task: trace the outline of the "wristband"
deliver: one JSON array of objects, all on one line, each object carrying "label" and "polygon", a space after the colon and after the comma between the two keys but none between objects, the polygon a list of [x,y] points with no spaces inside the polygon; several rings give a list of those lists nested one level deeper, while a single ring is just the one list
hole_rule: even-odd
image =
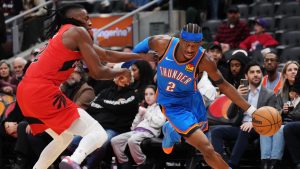
[{"label": "wristband", "polygon": [[253,113],[257,110],[254,106],[250,105],[250,107],[246,110],[246,114],[250,115],[250,117],[251,117]]}]

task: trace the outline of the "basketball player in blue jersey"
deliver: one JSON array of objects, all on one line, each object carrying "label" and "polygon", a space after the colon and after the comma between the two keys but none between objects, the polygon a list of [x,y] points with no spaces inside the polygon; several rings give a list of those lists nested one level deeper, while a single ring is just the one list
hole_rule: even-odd
[{"label": "basketball player in blue jersey", "polygon": [[135,46],[133,52],[144,53],[150,50],[155,51],[160,57],[157,68],[158,103],[162,106],[163,111],[166,116],[168,121],[163,128],[164,135],[163,144],[163,149],[167,154],[171,153],[174,143],[179,141],[182,135],[187,142],[199,150],[203,154],[204,158],[208,165],[215,169],[226,169],[230,168],[217,152],[214,151],[213,147],[203,132],[208,129],[206,115],[206,111],[202,97],[196,87],[198,74],[205,71],[224,94],[251,116],[257,108],[251,106],[237,93],[236,89],[223,79],[214,62],[205,52],[201,45],[203,35],[201,28],[196,24],[189,24],[184,26],[180,34],[180,38],[171,37],[167,35],[159,35],[147,38]]}]

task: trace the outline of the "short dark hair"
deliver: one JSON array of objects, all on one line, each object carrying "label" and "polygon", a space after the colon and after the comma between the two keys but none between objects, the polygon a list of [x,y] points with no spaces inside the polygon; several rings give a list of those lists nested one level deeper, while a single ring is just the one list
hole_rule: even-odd
[{"label": "short dark hair", "polygon": [[251,67],[255,66],[259,66],[261,71],[262,71],[262,67],[261,66],[258,62],[253,61],[251,62],[250,63],[246,65],[245,70],[245,74],[247,74]]}]

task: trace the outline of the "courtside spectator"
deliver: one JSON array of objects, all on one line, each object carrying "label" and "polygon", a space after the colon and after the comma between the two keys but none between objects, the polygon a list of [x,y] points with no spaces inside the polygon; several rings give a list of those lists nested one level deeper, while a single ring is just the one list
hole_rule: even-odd
[{"label": "courtside spectator", "polygon": [[[231,105],[228,111],[228,118],[235,117],[237,113],[239,116],[239,120],[235,126],[223,126],[217,127],[211,130],[211,136],[212,144],[217,152],[221,154],[225,159],[228,159],[228,162],[231,168],[234,169],[238,168],[240,160],[247,148],[248,144],[250,138],[257,138],[258,134],[253,130],[252,122],[252,118],[234,104]],[[251,105],[257,108],[264,106],[274,106],[276,103],[276,97],[273,91],[267,89],[262,86],[261,87],[262,71],[258,63],[251,63],[246,67],[245,74],[246,78],[249,82],[249,86],[240,85],[237,90],[238,90],[239,94],[243,96]],[[231,152],[230,156],[226,155],[223,145],[224,142],[232,141],[235,140],[235,143]]]},{"label": "courtside spectator", "polygon": [[240,85],[240,81],[243,77],[244,79],[245,74],[244,70],[248,62],[250,61],[248,57],[247,56],[247,52],[242,50],[237,50],[235,51],[234,51],[228,62],[229,71],[227,78],[225,75],[225,79],[232,85],[236,88]]},{"label": "courtside spectator", "polygon": [[268,74],[263,77],[262,85],[267,88],[274,91],[275,95],[280,90],[282,83],[282,76],[280,72],[278,72],[279,58],[275,51],[271,51],[267,53],[265,53],[263,54],[264,60],[264,67],[266,71],[266,74]]},{"label": "courtside spectator", "polygon": [[148,85],[145,90],[145,107],[140,106],[138,114],[136,115],[131,127],[131,131],[123,133],[119,135],[112,138],[111,142],[116,158],[117,156],[118,163],[122,166],[121,169],[130,169],[130,162],[128,157],[125,152],[126,147],[129,146],[130,153],[135,162],[138,166],[138,169],[146,169],[147,166],[146,161],[146,155],[142,151],[140,146],[143,140],[147,138],[151,138],[159,136],[161,132],[161,128],[164,123],[166,119],[156,101],[156,86],[152,85]]},{"label": "courtside spectator", "polygon": [[293,106],[294,109],[289,113],[294,119],[294,122],[291,122],[285,125],[284,129],[284,135],[287,148],[290,154],[292,159],[296,166],[295,169],[300,169],[300,143],[299,145],[300,139],[300,131],[299,133],[300,127],[300,78],[300,72],[298,68],[298,72],[297,75],[295,79],[295,83],[291,90],[290,94]]}]

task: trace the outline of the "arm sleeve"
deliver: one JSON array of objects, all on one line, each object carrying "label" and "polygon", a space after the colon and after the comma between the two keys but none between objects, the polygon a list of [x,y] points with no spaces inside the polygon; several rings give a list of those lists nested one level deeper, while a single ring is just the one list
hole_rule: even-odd
[{"label": "arm sleeve", "polygon": [[136,53],[147,53],[150,49],[148,44],[149,42],[150,37],[147,38],[140,42],[134,47],[133,52]]}]

